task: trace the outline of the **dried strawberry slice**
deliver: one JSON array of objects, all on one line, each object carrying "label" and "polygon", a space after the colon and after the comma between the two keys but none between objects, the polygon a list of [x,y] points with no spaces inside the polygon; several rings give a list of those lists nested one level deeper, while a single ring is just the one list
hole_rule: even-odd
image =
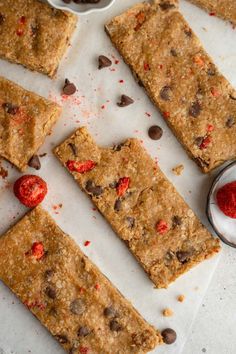
[{"label": "dried strawberry slice", "polygon": [[123,196],[129,187],[130,183],[130,178],[128,177],[124,177],[120,178],[116,187],[117,194],[119,197]]},{"label": "dried strawberry slice", "polygon": [[161,220],[156,224],[156,231],[161,234],[165,234],[168,230],[168,226],[166,222],[167,221]]},{"label": "dried strawberry slice", "polygon": [[91,171],[96,165],[96,163],[94,161],[90,160],[80,161],[68,160],[66,164],[67,168],[71,171],[73,172],[77,172],[82,174]]},{"label": "dried strawberry slice", "polygon": [[211,142],[212,140],[211,136],[206,136],[203,140],[200,146],[200,148],[201,150],[206,149]]},{"label": "dried strawberry slice", "polygon": [[36,206],[43,201],[44,198],[47,193],[47,185],[45,181],[41,178],[39,176],[33,175],[25,175],[20,178],[14,183],[14,193],[21,203],[28,207],[34,207]]}]

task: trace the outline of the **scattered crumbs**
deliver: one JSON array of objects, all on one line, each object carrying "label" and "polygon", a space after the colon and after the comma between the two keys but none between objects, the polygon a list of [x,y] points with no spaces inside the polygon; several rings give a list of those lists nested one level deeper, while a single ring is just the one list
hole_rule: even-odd
[{"label": "scattered crumbs", "polygon": [[167,309],[164,309],[162,313],[164,317],[172,317],[174,314],[173,310],[169,308],[165,308]]},{"label": "scattered crumbs", "polygon": [[180,165],[175,166],[177,167],[172,168],[172,172],[177,176],[180,176],[182,173],[184,169],[184,167],[181,163]]},{"label": "scattered crumbs", "polygon": [[124,80],[120,79],[122,80],[119,80],[119,83],[124,83]]},{"label": "scattered crumbs", "polygon": [[178,296],[177,299],[179,302],[184,302],[185,300],[185,296],[182,294]]},{"label": "scattered crumbs", "polygon": [[145,114],[147,117],[151,117],[151,114],[149,112],[145,112]]},{"label": "scattered crumbs", "polygon": [[112,72],[115,72],[117,70],[114,68],[110,68],[108,69]]},{"label": "scattered crumbs", "polygon": [[47,153],[43,153],[38,156],[40,157],[44,157],[48,154]]},{"label": "scattered crumbs", "polygon": [[206,32],[207,32],[207,29],[204,27],[201,28]]},{"label": "scattered crumbs", "polygon": [[53,209],[55,214],[59,214],[58,210],[62,208],[63,204],[62,206],[62,203],[60,203],[58,204],[52,205],[52,209]]},{"label": "scattered crumbs", "polygon": [[8,171],[1,166],[0,167],[0,177],[4,179],[8,176]]},{"label": "scattered crumbs", "polygon": [[215,12],[211,12],[210,11],[209,16],[216,16],[216,13]]},{"label": "scattered crumbs", "polygon": [[202,352],[205,353],[206,353],[207,349],[206,351],[206,348],[202,348]]},{"label": "scattered crumbs", "polygon": [[97,211],[97,208],[96,207],[92,207],[93,212],[94,211]]}]

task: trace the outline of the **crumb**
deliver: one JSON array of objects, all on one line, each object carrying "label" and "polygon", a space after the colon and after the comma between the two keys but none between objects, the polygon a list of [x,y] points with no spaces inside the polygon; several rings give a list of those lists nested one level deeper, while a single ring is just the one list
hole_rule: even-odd
[{"label": "crumb", "polygon": [[183,295],[179,295],[177,298],[178,301],[180,302],[184,302],[185,298],[185,296]]},{"label": "crumb", "polygon": [[0,167],[0,178],[1,176],[4,180],[8,175],[8,171],[1,166]]},{"label": "crumb", "polygon": [[184,169],[184,167],[181,163],[180,165],[175,166],[177,167],[172,168],[172,172],[177,176],[180,176],[182,173]]},{"label": "crumb", "polygon": [[168,308],[167,308],[165,309],[164,309],[162,313],[164,317],[169,317],[173,316],[174,313],[172,309]]},{"label": "crumb", "polygon": [[44,157],[48,154],[47,153],[43,153],[38,156],[40,157]]}]

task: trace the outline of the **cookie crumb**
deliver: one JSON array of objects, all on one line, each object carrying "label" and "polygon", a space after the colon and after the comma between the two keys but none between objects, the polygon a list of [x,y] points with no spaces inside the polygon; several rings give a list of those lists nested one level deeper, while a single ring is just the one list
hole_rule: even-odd
[{"label": "cookie crumb", "polygon": [[177,167],[172,168],[172,172],[177,176],[180,176],[182,173],[184,169],[184,167],[181,163],[180,165],[175,166]]},{"label": "cookie crumb", "polygon": [[174,314],[173,310],[169,308],[165,308],[167,309],[164,309],[162,313],[164,317],[172,317]]},{"label": "cookie crumb", "polygon": [[185,296],[182,294],[178,296],[177,299],[179,302],[184,302],[185,300]]}]

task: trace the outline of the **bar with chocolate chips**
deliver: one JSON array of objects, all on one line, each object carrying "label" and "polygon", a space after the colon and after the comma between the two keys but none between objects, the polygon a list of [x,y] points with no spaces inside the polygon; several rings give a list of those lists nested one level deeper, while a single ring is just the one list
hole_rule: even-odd
[{"label": "bar with chocolate chips", "polygon": [[152,350],[157,345],[162,344],[162,338],[158,331],[144,320],[141,316],[89,259],[84,255],[74,241],[59,228],[49,214],[40,207],[37,207],[24,216],[19,222],[0,238],[0,278],[20,299],[70,354],[81,353],[87,354],[96,353],[144,354]]},{"label": "bar with chocolate chips", "polygon": [[149,276],[157,288],[165,288],[179,276],[200,262],[212,256],[220,250],[219,240],[214,238],[200,222],[173,186],[167,179],[156,164],[147,153],[137,139],[129,139],[119,145],[108,148],[98,147],[85,128],[81,128],[54,150],[55,155],[73,176],[83,191],[88,194],[97,208],[104,216],[117,234],[125,243]]},{"label": "bar with chocolate chips", "polygon": [[7,60],[14,63],[23,65],[29,69],[46,74],[50,77],[54,76],[64,53],[68,47],[70,38],[76,26],[77,17],[68,12],[55,9],[51,7],[47,4],[37,0],[5,0],[1,2],[0,11],[0,58]]},{"label": "bar with chocolate chips", "polygon": [[201,168],[205,174],[228,160],[236,158],[236,91],[228,81],[220,73],[183,17],[178,10],[177,1],[156,0],[153,4],[146,2],[136,5],[121,15],[116,17],[105,26],[106,30],[112,41],[130,67],[135,77],[144,87],[152,100],[162,113],[163,117],[187,152]]},{"label": "bar with chocolate chips", "polygon": [[6,159],[16,166],[19,170],[23,171],[27,168],[27,164],[32,162],[32,158],[44,141],[47,135],[49,134],[52,127],[59,117],[61,112],[61,107],[55,103],[44,98],[32,92],[26,90],[20,86],[0,76],[0,156]]}]

